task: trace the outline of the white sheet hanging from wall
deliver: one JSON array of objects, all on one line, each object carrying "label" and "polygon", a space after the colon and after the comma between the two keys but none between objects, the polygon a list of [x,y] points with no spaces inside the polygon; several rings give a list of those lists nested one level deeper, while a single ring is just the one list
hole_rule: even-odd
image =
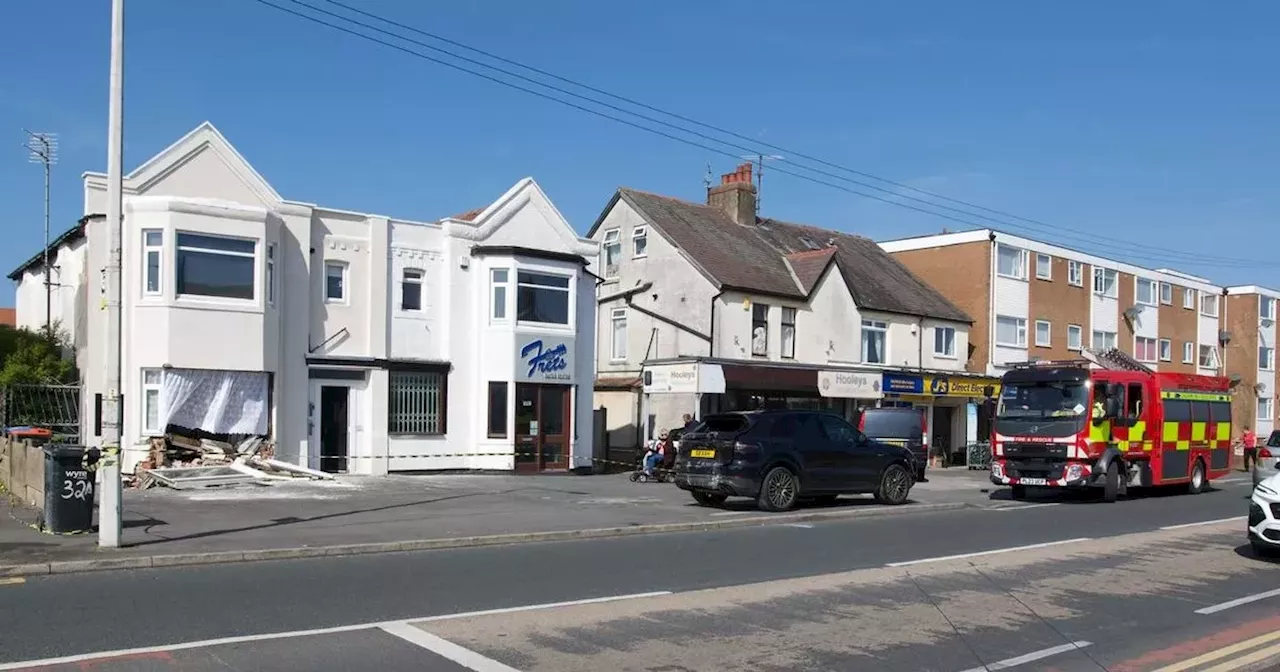
[{"label": "white sheet hanging from wall", "polygon": [[219,434],[267,434],[267,392],[268,374],[260,372],[180,369],[164,369],[163,374],[161,396],[161,426],[174,425]]}]

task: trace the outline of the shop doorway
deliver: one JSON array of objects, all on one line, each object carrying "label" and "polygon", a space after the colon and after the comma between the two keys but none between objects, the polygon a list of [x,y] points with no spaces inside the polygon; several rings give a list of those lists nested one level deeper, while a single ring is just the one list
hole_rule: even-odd
[{"label": "shop doorway", "polygon": [[933,427],[932,444],[937,454],[945,456],[947,465],[960,465],[965,463],[965,447],[962,441],[957,441],[953,433],[955,408],[950,406],[933,405]]},{"label": "shop doorway", "polygon": [[346,473],[348,469],[349,404],[350,388],[343,386],[326,386],[320,386],[320,470],[331,473]]},{"label": "shop doorway", "polygon": [[554,470],[567,470],[571,435],[571,386],[516,383],[515,427],[516,449],[515,470],[524,473]]}]

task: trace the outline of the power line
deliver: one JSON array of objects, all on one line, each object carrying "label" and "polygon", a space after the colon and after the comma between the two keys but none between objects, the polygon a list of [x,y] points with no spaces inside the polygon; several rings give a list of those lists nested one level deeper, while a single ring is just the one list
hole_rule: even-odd
[{"label": "power line", "polygon": [[[274,9],[407,54],[600,117],[701,149],[736,159],[739,155],[685,138],[536,90],[423,53],[265,0],[253,0]],[[690,134],[709,141],[753,152],[754,148],[736,144],[623,108],[478,61],[296,0],[287,0],[292,3],[387,36],[400,40],[537,85],[580,100],[584,100],[666,127]],[[935,203],[789,161],[797,167],[935,208],[952,211],[967,217],[976,217],[987,222],[961,218],[868,193],[803,174],[775,167],[777,172],[869,199],[977,228],[988,228],[991,222],[1006,228],[1032,228],[1002,221],[986,216]],[[1168,254],[1127,253],[1128,257],[1163,263],[1211,265],[1215,262],[1230,266],[1261,265],[1265,262],[1209,255],[1200,255],[1170,250]],[[1101,246],[1097,241],[1107,239],[1101,236],[1084,237],[1054,232],[1059,237],[1076,238],[1091,246]],[[1129,241],[1118,241],[1127,247],[1138,245]],[[347,7],[332,0],[324,1],[340,6]],[[1160,250],[1151,246],[1142,246],[1148,249]],[[1111,248],[1105,253],[1115,253]],[[369,14],[360,10],[356,13]]]}]

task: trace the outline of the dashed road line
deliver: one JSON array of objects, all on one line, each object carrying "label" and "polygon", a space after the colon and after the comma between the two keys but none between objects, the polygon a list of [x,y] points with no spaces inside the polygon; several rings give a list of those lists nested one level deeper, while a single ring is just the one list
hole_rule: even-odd
[{"label": "dashed road line", "polygon": [[7,578],[0,578],[0,586],[14,585],[18,585],[26,583],[26,579],[22,577],[11,577]]},{"label": "dashed road line", "polygon": [[999,554],[1024,550],[1031,550],[1069,544],[1091,541],[1091,538],[1074,538],[1063,540],[1012,547],[962,554],[925,558],[914,560],[890,563],[886,563],[885,567],[903,567],[926,563],[955,560]]},{"label": "dashed road line", "polygon": [[789,523],[782,526],[804,529],[812,529],[816,526],[810,523]]},{"label": "dashed road line", "polygon": [[1195,613],[1202,615],[1208,615],[1216,613],[1239,606],[1275,597],[1280,597],[1280,589],[1276,589],[1239,598],[1208,607],[1196,610]]},{"label": "dashed road line", "polygon": [[1217,524],[1233,522],[1239,522],[1247,520],[1247,516],[1237,516],[1228,518],[1172,525],[1160,527],[1159,530],[1166,531]]},{"label": "dashed road line", "polygon": [[1002,660],[982,666],[968,669],[962,672],[986,672],[1007,669],[1053,656],[1083,649],[1093,644],[1087,641],[1076,641],[1070,643],[1040,650],[1019,656]]},{"label": "dashed road line", "polygon": [[1052,502],[1048,503],[1043,503],[1019,505],[1014,505],[991,507],[987,508],[988,511],[1011,511],[1031,509],[1047,507],[1060,506],[1062,502]]}]

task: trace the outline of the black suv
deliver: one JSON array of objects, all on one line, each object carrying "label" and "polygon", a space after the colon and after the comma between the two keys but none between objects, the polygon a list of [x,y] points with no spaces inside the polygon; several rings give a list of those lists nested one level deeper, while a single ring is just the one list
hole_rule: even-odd
[{"label": "black suv", "polygon": [[831,501],[841,494],[874,494],[877,500],[892,505],[906,503],[918,469],[913,454],[909,448],[872,441],[839,416],[824,412],[785,410],[763,410],[708,415],[696,429],[683,435],[675,466],[675,484],[690,492],[698,503],[709,506],[722,504],[729,496],[752,497],[764,511],[788,510],[804,500]]},{"label": "black suv", "polygon": [[928,459],[928,448],[926,444],[926,434],[927,418],[923,409],[915,408],[886,408],[865,408],[859,416],[858,429],[874,441],[904,446],[911,450],[915,458],[916,471],[915,475],[916,481],[926,481],[925,470]]}]

